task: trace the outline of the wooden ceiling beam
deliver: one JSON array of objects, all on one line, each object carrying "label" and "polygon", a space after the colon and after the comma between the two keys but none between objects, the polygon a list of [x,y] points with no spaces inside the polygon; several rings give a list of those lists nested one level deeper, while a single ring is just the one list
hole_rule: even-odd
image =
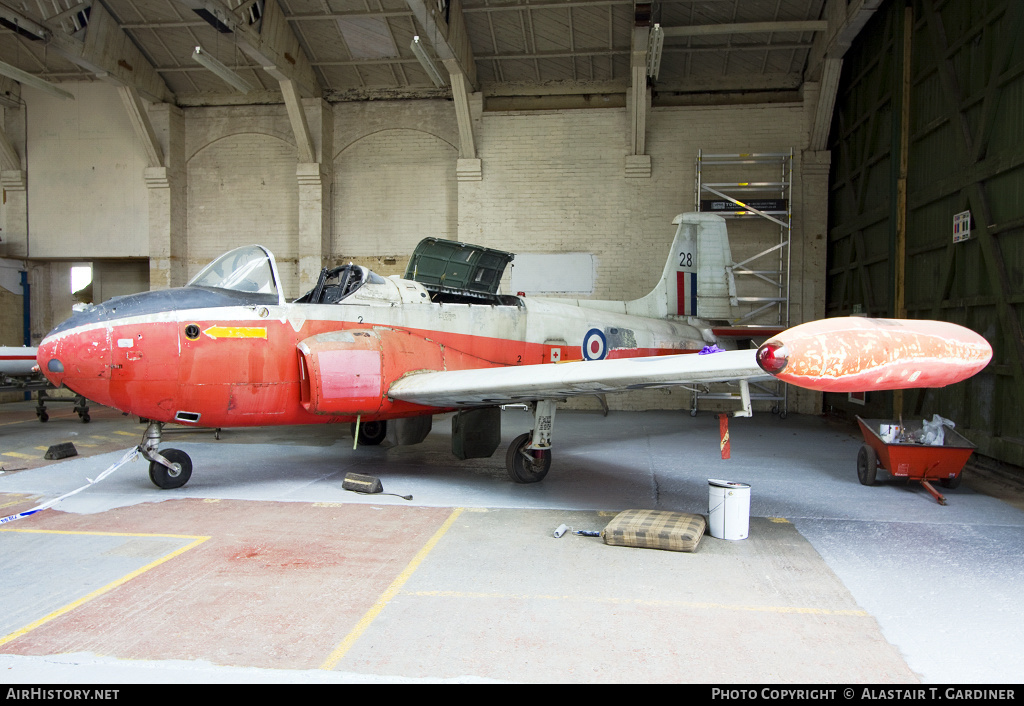
[{"label": "wooden ceiling beam", "polygon": [[277,81],[292,81],[303,97],[322,97],[322,90],[311,65],[277,0],[266,0],[258,23],[251,24],[220,0],[177,0],[212,24],[216,22],[232,33],[239,48]]},{"label": "wooden ceiling beam", "polygon": [[[71,9],[77,13],[90,6],[89,20],[82,37],[70,35],[52,18],[39,19],[30,17],[7,4],[0,2],[0,17],[38,36],[46,45],[71,62],[102,79],[120,86],[130,86],[149,100],[156,102],[173,102],[175,97],[156,70],[101,4],[82,3]],[[62,17],[68,13],[62,13],[56,17]]]},{"label": "wooden ceiling beam", "polygon": [[731,34],[773,33],[792,32],[798,33],[809,32],[824,32],[828,27],[827,21],[821,20],[808,20],[804,21],[783,21],[740,23],[729,23],[705,25],[675,26],[661,26],[666,37],[689,37]]}]

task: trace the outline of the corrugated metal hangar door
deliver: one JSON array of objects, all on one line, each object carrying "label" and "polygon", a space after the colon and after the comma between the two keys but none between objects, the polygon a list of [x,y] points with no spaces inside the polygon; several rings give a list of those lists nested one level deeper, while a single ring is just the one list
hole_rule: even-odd
[{"label": "corrugated metal hangar door", "polygon": [[992,365],[971,380],[945,389],[891,393],[869,393],[863,401],[827,394],[825,405],[870,417],[929,417],[935,412],[952,420],[989,457],[1024,466],[1024,337],[1024,39],[1024,3],[1019,0],[903,0],[887,2],[872,18],[845,57],[831,132],[832,168],[829,213],[828,315],[859,313],[882,317],[934,318],[960,323],[986,336],[996,352]]}]

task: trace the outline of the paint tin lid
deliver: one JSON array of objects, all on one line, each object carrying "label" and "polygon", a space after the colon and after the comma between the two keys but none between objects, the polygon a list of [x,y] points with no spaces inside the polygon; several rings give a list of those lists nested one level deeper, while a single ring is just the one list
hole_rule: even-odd
[{"label": "paint tin lid", "polygon": [[708,479],[709,485],[718,487],[731,488],[749,488],[750,486],[744,483],[715,479]]}]

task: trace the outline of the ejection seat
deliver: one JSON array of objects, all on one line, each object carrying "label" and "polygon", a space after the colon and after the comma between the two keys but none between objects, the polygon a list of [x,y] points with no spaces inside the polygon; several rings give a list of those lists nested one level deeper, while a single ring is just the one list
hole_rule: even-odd
[{"label": "ejection seat", "polygon": [[315,287],[304,295],[295,301],[299,303],[328,304],[337,304],[354,292],[364,283],[364,268],[351,264],[330,268],[324,268],[321,272]]}]

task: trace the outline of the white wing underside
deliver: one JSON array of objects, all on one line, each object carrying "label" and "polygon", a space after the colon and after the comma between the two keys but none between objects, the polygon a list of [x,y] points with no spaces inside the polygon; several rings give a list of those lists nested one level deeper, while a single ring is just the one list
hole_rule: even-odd
[{"label": "white wing underside", "polygon": [[557,399],[574,396],[624,392],[630,390],[729,381],[771,379],[757,364],[755,358],[756,350],[740,350],[701,355],[693,354],[517,366],[410,374],[392,384],[388,394],[391,398],[428,406],[445,407],[466,407],[527,402],[544,399]]}]

